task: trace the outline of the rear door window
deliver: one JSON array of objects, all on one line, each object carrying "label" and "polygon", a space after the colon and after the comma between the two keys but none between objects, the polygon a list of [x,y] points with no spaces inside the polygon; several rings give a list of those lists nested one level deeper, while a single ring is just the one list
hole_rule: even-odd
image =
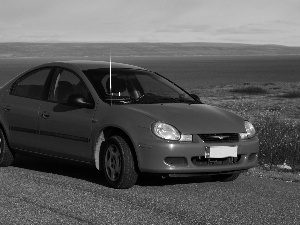
[{"label": "rear door window", "polygon": [[27,98],[38,99],[42,99],[43,97],[43,93],[45,84],[48,76],[51,70],[51,68],[42,68],[44,69],[37,70],[25,75],[19,79],[14,83],[12,87],[11,94],[14,95]]}]

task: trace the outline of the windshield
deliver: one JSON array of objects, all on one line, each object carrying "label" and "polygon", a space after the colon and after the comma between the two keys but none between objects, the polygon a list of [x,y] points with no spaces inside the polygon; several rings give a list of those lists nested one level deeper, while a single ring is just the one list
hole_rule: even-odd
[{"label": "windshield", "polygon": [[191,104],[199,102],[194,99],[186,92],[160,75],[143,70],[123,69],[112,69],[111,81],[110,78],[110,73],[109,69],[91,69],[83,71],[91,82],[102,100],[120,104],[142,104],[165,103],[187,103]]}]

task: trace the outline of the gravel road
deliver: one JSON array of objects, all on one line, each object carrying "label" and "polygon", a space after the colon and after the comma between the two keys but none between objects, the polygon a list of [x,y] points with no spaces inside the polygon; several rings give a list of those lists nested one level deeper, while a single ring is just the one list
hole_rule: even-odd
[{"label": "gravel road", "polygon": [[35,159],[27,157],[19,157],[12,167],[0,168],[0,224],[95,224],[240,224],[300,224],[300,183],[294,183],[242,175],[235,181],[226,183],[218,182],[212,182],[209,177],[175,178],[158,179],[151,177],[144,177],[132,188],[128,190],[115,190],[106,186],[103,175],[91,167],[42,159]]}]

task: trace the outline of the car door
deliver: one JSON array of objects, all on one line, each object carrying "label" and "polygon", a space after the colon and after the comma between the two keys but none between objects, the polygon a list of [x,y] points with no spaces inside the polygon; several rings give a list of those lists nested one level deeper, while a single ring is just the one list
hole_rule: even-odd
[{"label": "car door", "polygon": [[87,161],[91,159],[92,154],[91,133],[92,121],[94,114],[94,109],[75,107],[67,103],[67,98],[73,94],[79,94],[90,101],[93,101],[90,93],[83,81],[79,77],[77,74],[69,70],[61,68],[57,68],[50,86],[50,91],[48,101],[43,103],[40,108],[39,126],[40,132],[40,147],[41,153],[51,155],[78,160]]},{"label": "car door", "polygon": [[8,137],[10,146],[15,149],[26,150],[35,152],[39,152],[38,141],[38,132],[39,110],[41,103],[46,91],[45,86],[49,73],[50,75],[51,68],[40,68],[42,69],[35,70],[26,74],[14,82],[10,90],[2,97],[1,106],[0,106],[4,111],[4,120],[9,128]]}]

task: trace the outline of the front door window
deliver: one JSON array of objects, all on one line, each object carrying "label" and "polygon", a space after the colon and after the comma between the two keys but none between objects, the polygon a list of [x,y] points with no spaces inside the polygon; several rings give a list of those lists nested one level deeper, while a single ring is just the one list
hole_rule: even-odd
[{"label": "front door window", "polygon": [[91,97],[90,93],[86,86],[81,79],[73,73],[67,70],[59,69],[58,69],[56,78],[54,81],[51,86],[51,90],[49,100],[53,102],[61,103],[62,104],[66,104],[68,100],[69,97],[74,94],[78,94],[82,95],[85,99],[90,99]]}]

